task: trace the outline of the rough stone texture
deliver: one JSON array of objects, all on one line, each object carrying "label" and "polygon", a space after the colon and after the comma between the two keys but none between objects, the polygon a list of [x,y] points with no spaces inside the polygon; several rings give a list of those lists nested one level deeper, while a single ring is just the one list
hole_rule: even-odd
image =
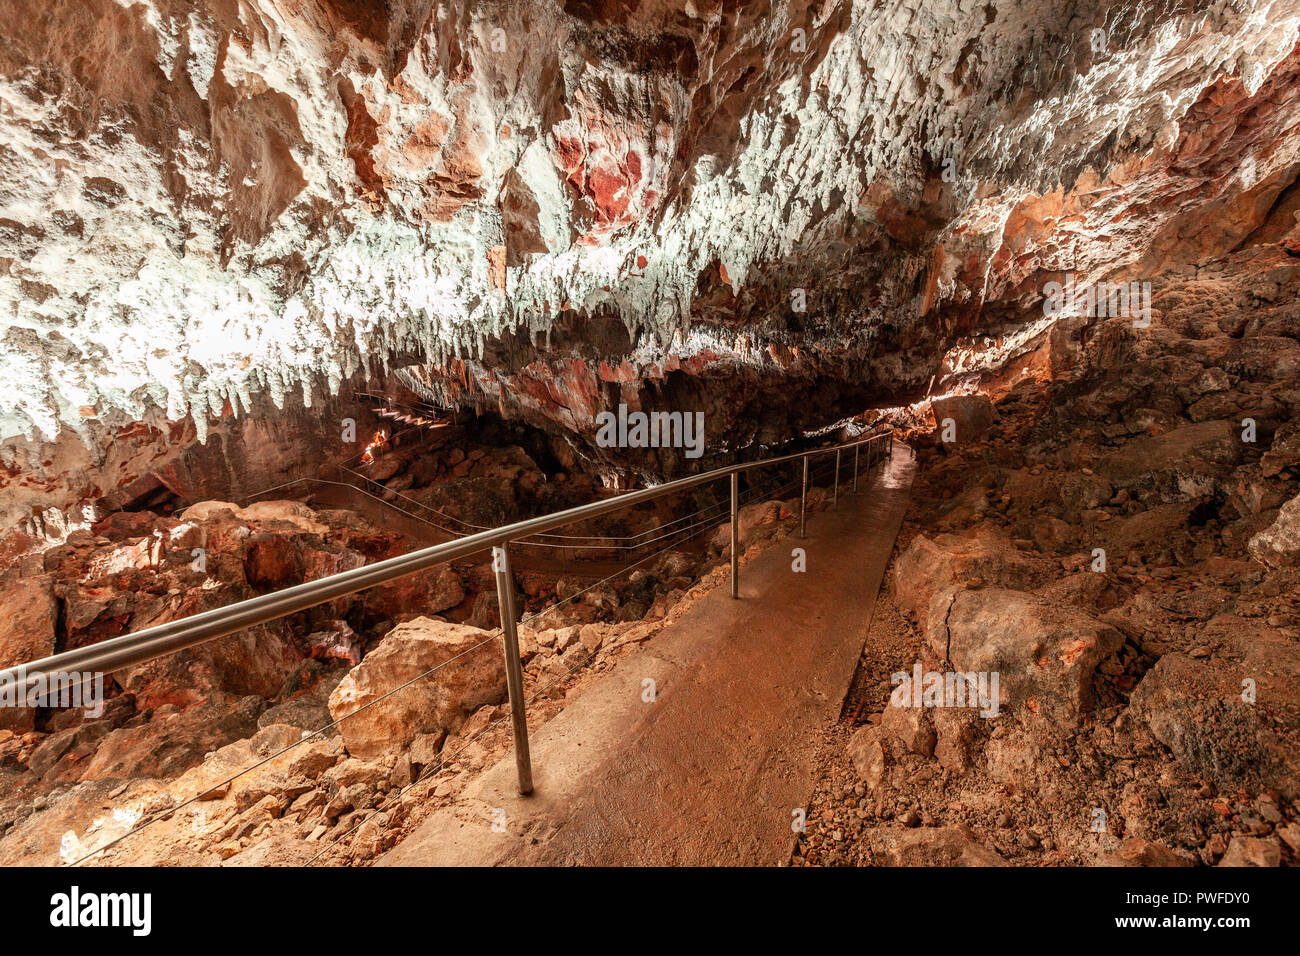
[{"label": "rough stone texture", "polygon": [[1039,576],[1033,563],[1024,555],[1017,551],[1005,537],[989,530],[970,537],[948,534],[931,537],[918,534],[893,564],[889,578],[893,599],[900,608],[916,617],[923,628],[927,626],[930,602],[937,593],[955,584],[963,584],[976,578],[982,584],[1000,584],[1007,587],[1022,588],[1035,584]]},{"label": "rough stone texture", "polygon": [[865,785],[868,790],[874,790],[880,784],[885,768],[885,756],[880,740],[879,730],[873,726],[865,726],[857,731],[850,740],[847,750],[849,758],[858,777]]},{"label": "rough stone texture", "polygon": [[[55,651],[58,606],[52,592],[50,579],[43,577],[16,579],[0,579],[0,667],[10,667],[48,656]],[[0,729],[32,730],[34,714],[28,707],[0,707]]]},{"label": "rough stone texture", "polygon": [[879,729],[882,736],[895,742],[901,752],[906,751],[928,757],[934,755],[937,739],[931,712],[925,708],[894,705],[891,700],[891,705],[885,708]]},{"label": "rough stone texture", "polygon": [[1141,838],[1129,838],[1124,841],[1119,851],[1110,862],[1118,866],[1183,867],[1195,865],[1190,858],[1178,854],[1168,848]]},{"label": "rough stone texture", "polygon": [[1272,736],[1263,732],[1256,707],[1243,700],[1240,677],[1218,672],[1208,664],[1181,654],[1165,654],[1133,691],[1126,719],[1145,725],[1154,737],[1167,747],[1180,763],[1221,787],[1258,786],[1278,786],[1291,795],[1298,792],[1293,770],[1297,755],[1279,747]]},{"label": "rough stone texture", "polygon": [[[418,617],[393,629],[338,685],[328,699],[331,715],[338,720],[348,754],[368,760],[410,743],[416,736],[442,730],[455,733],[469,714],[482,705],[505,699],[505,669],[499,646],[485,630]],[[352,716],[347,716],[438,665],[444,665],[437,672]]]},{"label": "rough stone texture", "polygon": [[998,673],[1001,703],[1066,724],[1077,722],[1093,701],[1092,682],[1097,666],[1117,651],[1123,643],[1123,637],[1113,628],[1076,609],[1054,606],[1026,592],[990,588],[976,591],[959,589],[941,592],[932,599],[927,632],[929,649],[936,658],[949,661],[960,672]]},{"label": "rough stone texture", "polygon": [[1227,850],[1218,865],[1222,867],[1269,867],[1278,866],[1281,860],[1281,848],[1277,839],[1263,839],[1237,836],[1231,840]]},{"label": "rough stone texture", "polygon": [[1250,539],[1248,546],[1249,553],[1258,560],[1273,566],[1282,566],[1300,563],[1300,494],[1286,503],[1280,510],[1273,524]]},{"label": "rough stone texture", "polygon": [[156,712],[149,721],[113,730],[99,741],[91,758],[79,769],[79,780],[110,779],[129,779],[174,776],[200,763],[207,754],[226,744],[252,735],[257,730],[257,718],[264,703],[257,698],[246,698],[233,708],[217,705],[206,705],[180,713]]},{"label": "rough stone texture", "polygon": [[879,864],[890,866],[1003,866],[1007,864],[996,852],[978,843],[969,828],[959,825],[951,827],[931,828],[911,830],[891,828],[877,828],[865,834],[865,841]]},{"label": "rough stone texture", "polygon": [[994,411],[989,397],[983,393],[972,395],[956,395],[934,398],[931,402],[931,407],[937,428],[942,432],[945,422],[951,419],[955,440],[964,442],[978,440],[994,424]]},{"label": "rough stone texture", "polygon": [[[487,6],[474,0],[246,2],[3,0],[4,22],[21,24],[0,53],[0,259],[5,328],[0,333],[0,427],[5,465],[53,482],[44,503],[66,509],[88,490],[43,446],[70,430],[131,482],[148,468],[116,461],[122,430],[177,422],[201,441],[224,415],[335,393],[360,369],[420,361],[410,380],[435,396],[495,406],[587,434],[596,410],[621,397],[722,411],[710,440],[739,445],[836,419],[836,399],[922,390],[949,339],[978,331],[941,371],[964,373],[1015,350],[1050,322],[975,320],[981,305],[1037,304],[1045,281],[1062,275],[1145,277],[1167,262],[1189,263],[1239,243],[1296,177],[1296,0],[1214,6],[1084,0],[1048,7],[866,0],[604,4],[539,0]],[[756,387],[781,379],[800,400],[764,403]],[[807,293],[807,312],[794,311],[793,289]]]}]

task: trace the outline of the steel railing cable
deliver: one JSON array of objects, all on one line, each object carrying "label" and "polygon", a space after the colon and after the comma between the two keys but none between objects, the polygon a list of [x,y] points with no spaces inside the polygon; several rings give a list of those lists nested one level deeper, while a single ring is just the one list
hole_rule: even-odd
[{"label": "steel railing cable", "polygon": [[[354,484],[309,476],[292,480],[256,493],[245,498],[246,500],[303,483],[312,483],[343,488],[356,492],[402,514],[429,525],[454,538],[464,537],[464,534],[401,507]],[[568,545],[520,540],[514,543],[526,546],[579,550],[632,550],[644,546],[647,542],[635,545]],[[661,526],[657,526],[633,536],[574,536],[574,540],[598,540],[604,537],[611,541],[627,540],[660,530],[665,527],[693,517],[701,512],[697,512]],[[436,514],[443,513],[408,497],[398,496]],[[715,509],[727,503],[721,502],[700,511]]]},{"label": "steel railing cable", "polygon": [[[684,541],[664,548],[653,554],[644,557],[556,603],[529,615],[526,620],[521,619],[520,625],[529,626],[543,615],[576,599],[586,592],[633,569],[638,565],[681,545]],[[456,758],[481,736],[507,719],[509,713],[503,713],[483,727],[461,745],[459,749],[444,759],[440,753],[436,768],[430,773],[412,781],[398,791],[398,799],[418,783],[440,773],[445,765]],[[303,866],[310,866],[330,852],[344,839],[359,828],[376,813],[382,812],[396,801],[391,799],[386,805],[373,808],[367,815],[340,834],[318,853],[307,861]],[[525,701],[525,707],[534,703],[542,693],[558,682],[564,680],[576,673],[578,667],[585,666],[586,661],[569,663],[558,657],[559,662],[565,665],[566,671],[552,675],[550,679],[535,688]],[[751,498],[751,502],[759,497],[771,497],[774,492],[757,489],[761,493]],[[780,490],[790,488],[802,482],[802,478],[784,484]],[[821,476],[829,476],[832,468],[828,467],[822,471]],[[689,541],[704,532],[700,531],[685,540]]]},{"label": "steel railing cable", "polygon": [[[336,727],[341,723],[425,679],[445,667],[483,647],[500,639],[501,634],[495,634],[396,686],[373,700],[313,731],[305,732],[299,739],[177,804],[153,815],[102,846],[98,847],[67,865],[75,868],[157,823],[167,819],[211,793],[223,789],[235,781]],[[521,623],[530,626],[542,616],[580,597],[584,594],[679,546],[703,533],[698,530],[694,535],[660,549],[625,566],[561,600],[529,615]],[[443,765],[453,759],[481,735],[507,717],[503,714],[479,730],[453,754],[445,759],[440,754],[437,774]],[[561,661],[568,669],[567,673],[554,676],[542,686],[536,688],[526,702],[532,704],[541,692],[576,672],[576,665]],[[340,835],[330,845],[304,864],[309,866],[362,824],[364,819]],[[772,497],[770,482],[766,488],[752,488],[748,490],[751,502],[761,497]],[[417,782],[413,781],[399,792],[399,796]],[[798,482],[786,482],[782,490]]]},{"label": "steel railing cable", "polygon": [[442,564],[453,562],[559,526],[605,515],[730,476],[734,487],[742,473],[835,453],[837,461],[846,447],[852,449],[889,440],[888,432],[858,442],[801,452],[755,462],[738,463],[718,470],[674,480],[664,485],[628,492],[615,497],[508,524],[495,529],[433,545],[162,624],[1,670],[0,678],[31,685],[47,673],[87,670],[119,670],[299,612],[314,606]]},{"label": "steel railing cable", "polygon": [[[348,489],[354,491],[410,517],[423,522],[454,538],[465,537],[463,533],[411,512],[350,482],[341,482],[317,477],[305,476],[276,485],[244,497],[245,501],[299,484],[312,483]],[[700,510],[659,526],[631,535],[618,535],[552,536],[567,540],[587,540],[630,541],[689,519],[707,511],[715,510],[721,513],[729,504],[725,501],[719,501]],[[579,550],[634,550],[659,539],[631,545],[575,545],[533,541],[520,539],[513,543],[524,546]],[[385,488],[384,491],[444,518],[461,521],[417,500]],[[344,471],[381,488],[382,484],[343,467]],[[489,530],[482,526],[467,525],[476,530]]]},{"label": "steel railing cable", "polygon": [[[372,484],[378,485],[387,492],[444,518],[463,525],[467,528],[475,531],[488,530],[488,526],[477,525],[451,515],[392,489],[388,489],[377,481],[349,469],[343,468],[350,474]],[[641,532],[634,535],[563,535],[542,533],[535,536],[565,540],[631,540],[650,532]],[[520,540],[520,544],[535,544],[538,542],[529,542]]]},{"label": "steel railing cable", "polygon": [[[491,721],[469,738],[453,753],[444,759],[440,753],[436,768],[432,773],[421,776],[419,780],[414,780],[399,790],[398,799],[418,783],[440,773],[445,765],[451,762],[481,736],[510,717],[507,711]],[[638,560],[588,587],[529,616],[526,627],[543,615],[577,598],[583,593],[631,570],[636,566],[675,548],[675,544]],[[566,668],[565,672],[553,674],[545,683],[535,687],[525,701],[525,706],[533,704],[541,694],[555,684],[573,675],[584,663],[571,663],[563,661],[562,657],[556,657]],[[382,812],[384,808],[376,807],[365,817],[334,838],[329,844],[303,865],[310,866],[337,846],[341,841],[354,832],[377,812]],[[696,537],[704,532],[700,531],[691,537]]]},{"label": "steel railing cable", "polygon": [[[722,500],[685,516],[647,530],[631,537],[635,537],[664,530],[674,525],[710,512],[715,512],[712,516],[639,543],[634,545],[564,545],[516,540],[512,544],[548,547],[565,550],[637,550],[701,526],[715,522],[729,506],[729,501]],[[367,493],[362,489],[356,489],[371,498],[415,520],[421,521],[441,530],[447,530],[435,522],[424,518],[383,499]],[[820,476],[830,475],[831,467],[826,465]],[[787,483],[786,487],[799,484],[800,479]],[[763,495],[770,497],[771,493],[767,492]],[[751,495],[750,502],[755,499]]]},{"label": "steel railing cable", "polygon": [[[432,512],[444,520],[454,522],[474,531],[490,530],[490,526],[484,526],[470,522],[405,495],[398,491],[386,488],[381,482],[355,471],[342,463],[345,459],[334,463],[335,467],[347,472],[355,477],[381,488],[387,493],[400,497]],[[595,535],[562,535],[543,532],[534,536],[564,540],[630,540],[649,532],[642,532],[637,535],[623,536]],[[521,544],[535,544],[535,542],[520,541]],[[402,434],[413,429],[406,429]]]},{"label": "steel railing cable", "polygon": [[107,850],[155,823],[168,818],[187,806],[199,801],[205,796],[218,790],[341,723],[444,667],[482,647],[499,639],[500,635],[494,634],[488,638],[412,678],[347,714],[314,731],[304,733],[300,739],[284,747],[254,764],[208,787],[177,805],[155,815],[109,842],[78,859],[70,865],[77,866],[86,860]]},{"label": "steel railing cable", "polygon": [[[398,791],[398,796],[383,806],[378,806],[369,811],[366,815],[336,837],[325,847],[306,862],[303,866],[310,866],[326,855],[377,813],[382,812],[417,784],[436,775],[480,737],[506,720],[509,715],[508,711],[492,720],[468,739],[453,753],[445,758],[440,754],[436,767],[432,772],[412,781]],[[529,616],[527,621],[521,620],[521,624],[529,625],[545,614],[575,599],[584,593],[683,543],[678,542],[639,560],[572,595]],[[525,702],[525,707],[533,704],[546,690],[576,673],[579,667],[585,666],[586,661],[565,662],[562,657],[556,657],[567,670],[552,675],[546,682],[535,687]],[[783,485],[782,490],[801,483],[801,478]],[[822,476],[830,475],[831,469],[826,468]],[[700,531],[686,540],[696,537],[704,532]],[[761,497],[772,497],[769,492]]]},{"label": "steel railing cable", "polygon": [[[382,484],[373,479],[347,468],[342,468],[355,477],[385,489],[384,491],[429,511],[440,517],[460,524],[474,532],[486,530],[490,530],[490,526],[477,525],[456,517],[394,490],[385,488]],[[557,542],[566,541],[631,541],[660,530],[664,525],[631,535],[566,535],[547,533],[540,533],[530,537],[553,539]],[[578,548],[582,546],[522,539],[518,539],[515,543],[525,546],[563,548]],[[598,549],[620,547],[616,545],[589,545],[589,549]],[[710,507],[726,507],[726,502],[721,502]],[[642,545],[622,546],[630,550]],[[677,521],[685,520],[693,516],[687,515]]]},{"label": "steel railing cable", "polygon": [[[443,520],[460,525],[474,532],[492,529],[488,526],[472,523],[387,487],[377,480],[349,468],[345,463],[362,456],[354,454],[330,463],[337,469],[383,490],[384,494],[391,494],[432,513]],[[566,535],[542,532],[529,537],[553,539],[557,541],[632,541],[658,530],[658,526],[632,535]],[[246,500],[300,483],[310,481],[352,488],[375,500],[391,504],[349,482],[331,482],[325,479],[308,476],[289,481],[246,496]],[[457,537],[463,534],[432,521],[427,522],[447,534]],[[411,427],[394,433],[388,441],[413,431],[424,432],[419,427]],[[519,539],[516,543],[526,546],[547,546],[544,542]],[[616,545],[589,545],[586,549],[595,550],[619,547]],[[551,544],[555,548],[580,548],[576,545]],[[624,550],[632,550],[643,545],[626,546]],[[726,502],[718,502],[714,507],[726,507]]]},{"label": "steel railing cable", "polygon": [[[720,514],[730,506],[726,500],[721,500],[693,513],[632,535],[567,535],[539,534],[534,537],[546,537],[561,540],[583,540],[632,541],[689,519],[707,511],[715,510]],[[344,467],[349,474],[382,488],[386,492],[449,520],[453,520],[477,531],[488,530],[487,527],[466,522],[392,489],[388,489],[373,479]],[[581,546],[573,545],[551,544],[519,539],[512,543],[529,546],[550,546],[556,548],[568,548],[581,549]],[[633,550],[651,542],[643,542],[635,545],[589,545],[586,549],[599,550],[621,547],[626,550]],[[428,522],[440,528],[435,522]],[[374,495],[369,496],[380,500]]]},{"label": "steel railing cable", "polygon": [[[121,842],[154,824],[168,818],[207,795],[224,787],[347,720],[420,681],[425,679],[442,668],[490,643],[500,640],[500,634],[493,635],[447,660],[411,678],[349,713],[313,731],[304,733],[301,738],[174,806],[151,817],[102,846],[95,849],[68,865],[77,866],[89,859],[105,852]],[[622,574],[640,564],[672,548],[666,547],[633,563],[531,616],[530,621],[551,610],[577,598],[583,593]],[[488,729],[490,724],[481,729],[480,733]],[[495,723],[505,718],[497,718]]]},{"label": "steel railing cable", "polygon": [[[460,533],[347,482],[338,482],[320,478],[306,477],[293,480],[258,493],[254,496],[264,494],[297,484],[308,482],[344,488],[355,491],[406,516],[429,525],[453,537],[463,537]],[[530,541],[521,539],[511,542],[522,546],[547,547],[559,550],[636,550],[665,539],[669,535],[683,532],[715,518],[711,518],[635,544],[580,545]],[[710,512],[719,517],[730,505],[726,500],[720,500],[697,511],[633,535],[621,536],[558,536],[573,540],[591,540],[628,541],[664,530],[672,526]],[[397,492],[398,497],[440,515],[444,513]],[[344,468],[358,477],[376,484],[373,480]]]}]

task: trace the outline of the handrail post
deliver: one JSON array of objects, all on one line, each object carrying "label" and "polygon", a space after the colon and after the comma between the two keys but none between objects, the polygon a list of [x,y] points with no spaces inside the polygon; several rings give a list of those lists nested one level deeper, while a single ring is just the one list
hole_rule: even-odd
[{"label": "handrail post", "polygon": [[730,479],[730,494],[731,500],[730,509],[731,519],[730,538],[731,554],[730,558],[731,582],[731,595],[733,599],[738,599],[738,472],[732,472]]},{"label": "handrail post", "polygon": [[[0,684],[19,683],[23,693],[31,693],[43,676],[72,672],[119,671],[285,617],[429,568],[477,554],[489,548],[501,548],[561,526],[595,518],[690,488],[712,486],[726,472],[733,479],[733,511],[738,511],[738,471],[780,465],[803,459],[805,478],[804,499],[801,503],[801,536],[806,536],[806,494],[810,454],[823,455],[829,448],[820,447],[812,452],[804,451],[716,469],[636,491],[493,528],[486,528],[443,542],[316,579],[77,648],[0,669]],[[894,431],[881,431],[879,446],[869,457],[875,462],[892,454]],[[335,462],[335,475],[351,475],[373,486],[375,481]],[[837,466],[835,494],[839,491]],[[738,568],[735,589],[738,596]],[[837,465],[842,448],[837,449]]]},{"label": "handrail post", "polygon": [[802,485],[800,509],[800,538],[806,538],[806,515],[809,469],[809,456],[805,454],[802,459]]},{"label": "handrail post", "polygon": [[515,750],[519,793],[526,796],[533,792],[530,752],[523,689],[523,680],[514,603],[514,590],[507,551],[508,543],[492,549],[503,635],[508,696],[511,709],[513,739]]},{"label": "handrail post", "polygon": [[854,466],[852,488],[852,493],[856,494],[858,490],[859,460],[859,456],[860,446],[856,445],[854,447],[855,454],[854,457]]},{"label": "handrail post", "polygon": [[836,452],[835,461],[833,497],[833,510],[838,508],[838,479],[840,470],[841,450],[837,448]]}]

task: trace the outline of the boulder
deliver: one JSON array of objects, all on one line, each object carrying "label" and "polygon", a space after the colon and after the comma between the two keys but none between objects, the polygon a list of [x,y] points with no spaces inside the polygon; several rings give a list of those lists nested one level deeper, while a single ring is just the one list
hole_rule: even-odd
[{"label": "boulder", "polygon": [[937,428],[942,432],[944,419],[952,419],[955,425],[956,441],[960,443],[967,443],[979,440],[993,425],[995,418],[993,407],[989,397],[983,394],[970,394],[966,395],[954,395],[933,399],[931,405]]},{"label": "boulder", "polygon": [[1240,461],[1243,450],[1237,425],[1230,421],[1204,421],[1178,427],[1157,435],[1140,437],[1130,441],[1094,464],[1097,473],[1106,475],[1115,487],[1128,489],[1134,493],[1150,493],[1165,502],[1193,499],[1212,492]]},{"label": "boulder", "polygon": [[904,706],[896,705],[891,701],[885,708],[880,725],[881,734],[886,739],[896,743],[904,750],[926,757],[933,756],[937,739],[930,711],[923,707]]},{"label": "boulder", "polygon": [[913,615],[922,627],[926,626],[930,601],[936,593],[950,586],[978,578],[984,583],[1016,588],[1029,588],[1039,583],[1039,576],[1032,558],[1016,549],[1006,537],[991,531],[981,530],[971,537],[943,533],[934,538],[918,534],[893,564],[890,580],[893,601],[900,609]]},{"label": "boulder", "polygon": [[227,516],[232,520],[237,520],[241,510],[237,504],[230,502],[214,500],[198,502],[182,511],[179,516],[184,521],[206,521]]},{"label": "boulder", "polygon": [[[737,532],[739,543],[742,548],[773,530],[784,514],[788,515],[781,501],[772,500],[756,502],[740,508],[737,513]],[[720,551],[730,546],[730,522],[728,521],[715,530],[710,543],[713,550]]]},{"label": "boulder", "polygon": [[361,785],[368,791],[383,789],[387,786],[390,770],[381,762],[370,762],[353,757],[349,757],[333,765],[322,774],[321,781],[327,793],[332,795]]},{"label": "boulder", "polygon": [[1300,494],[1283,505],[1272,525],[1250,538],[1246,549],[1254,559],[1272,567],[1292,566],[1300,563]]},{"label": "boulder", "polygon": [[934,747],[934,755],[940,766],[952,773],[962,773],[972,768],[976,761],[976,748],[979,740],[978,723],[978,712],[963,708],[936,708],[932,713],[936,743]]},{"label": "boulder", "polygon": [[306,563],[302,545],[297,536],[266,532],[253,534],[249,539],[244,560],[245,577],[249,584],[259,589],[274,590],[301,583],[305,580]]},{"label": "boulder", "polygon": [[[232,706],[225,703],[208,704],[179,713],[173,708],[161,708],[146,722],[132,723],[109,732],[100,739],[93,755],[80,773],[80,780],[155,778],[170,778],[202,763],[208,754],[229,743],[253,736],[258,731],[257,720],[265,705],[259,697],[246,697]],[[56,765],[52,772],[57,774],[60,767]]]},{"label": "boulder", "polygon": [[[258,726],[262,728],[277,724],[288,725],[306,732],[314,732],[331,724],[331,717],[323,696],[316,693],[311,693],[294,697],[268,709],[259,717]],[[320,736],[337,736],[337,728],[330,728]]]},{"label": "boulder", "polygon": [[304,640],[308,647],[310,658],[324,660],[333,659],[343,661],[354,666],[360,662],[362,654],[359,641],[356,635],[344,620],[330,621],[328,626],[307,635]]},{"label": "boulder", "polygon": [[1128,559],[1151,561],[1167,553],[1191,554],[1193,540],[1188,529],[1194,506],[1183,501],[1151,507],[1132,515],[1101,525],[1089,534],[1090,545],[1105,548],[1109,564],[1117,564]]},{"label": "boulder", "polygon": [[880,739],[880,731],[876,726],[866,725],[854,733],[849,742],[847,749],[847,754],[858,777],[866,786],[868,790],[875,790],[881,782],[885,767],[885,755]]},{"label": "boulder", "polygon": [[579,640],[583,625],[574,625],[567,627],[551,630],[551,645],[556,653],[562,653]]},{"label": "boulder", "polygon": [[72,774],[64,774],[63,779],[76,779],[83,764],[96,750],[100,740],[115,728],[108,720],[84,721],[76,726],[50,734],[32,753],[27,762],[28,769],[37,776],[43,776],[58,764],[70,770]]},{"label": "boulder", "polygon": [[286,771],[290,777],[303,777],[314,780],[336,764],[342,755],[337,739],[324,739],[317,737],[302,744],[293,751]]},{"label": "boulder", "polygon": [[1081,510],[1096,509],[1110,501],[1115,492],[1109,480],[1097,474],[1086,474],[1079,472],[1068,474],[1061,479],[1059,490],[1061,503],[1069,513],[1076,513]]},{"label": "boulder", "polygon": [[865,840],[878,864],[890,866],[1006,866],[1006,862],[1000,855],[979,843],[970,829],[961,824],[949,827],[910,829],[900,829],[889,827],[873,828],[865,831]]},{"label": "boulder", "polygon": [[319,852],[316,845],[296,839],[289,835],[273,833],[235,854],[220,865],[227,867],[303,867]]},{"label": "boulder", "polygon": [[1033,520],[1030,533],[1034,542],[1041,551],[1055,554],[1063,551],[1076,540],[1076,531],[1075,527],[1054,516],[1040,515]]},{"label": "boulder", "polygon": [[[337,686],[328,700],[332,718],[342,721],[340,728],[348,754],[367,760],[408,744],[418,735],[440,731],[456,732],[469,714],[484,704],[500,702],[505,698],[505,668],[500,646],[488,631],[422,617],[396,626]],[[379,698],[436,667],[436,671],[384,699]]]},{"label": "boulder", "polygon": [[1143,727],[1169,750],[1182,766],[1214,784],[1219,790],[1234,790],[1240,787],[1255,788],[1267,783],[1294,789],[1278,755],[1275,736],[1262,725],[1254,705],[1243,701],[1240,675],[1219,670],[1210,663],[1179,653],[1167,653],[1145,674],[1133,692],[1120,724],[1125,727]]},{"label": "boulder", "polygon": [[579,632],[579,641],[593,654],[598,651],[608,638],[608,629],[606,625],[595,623],[583,626]]},{"label": "boulder", "polygon": [[419,775],[425,767],[441,767],[441,749],[446,737],[446,731],[440,731],[433,734],[420,734],[412,739],[409,750],[409,760],[414,774]]},{"label": "boulder", "polygon": [[1118,631],[1077,608],[1056,605],[1022,591],[990,588],[978,590],[951,588],[934,596],[928,614],[927,641],[931,653],[940,660],[947,659],[956,671],[998,674],[1000,703],[1049,718],[1061,726],[1074,726],[1093,701],[1092,684],[1097,665],[1118,651],[1125,641]]},{"label": "boulder", "polygon": [[1232,838],[1224,855],[1217,865],[1221,867],[1275,867],[1281,864],[1281,847],[1277,838],[1258,838],[1237,835]]},{"label": "boulder", "polygon": [[206,544],[206,531],[201,525],[190,522],[185,522],[170,528],[167,534],[167,548],[170,553],[178,554],[181,561],[187,563],[192,560],[192,549],[201,548]]},{"label": "boulder", "polygon": [[[240,520],[261,525],[278,525],[287,526],[311,534],[324,535],[331,529],[325,524],[318,520],[316,512],[308,506],[300,502],[289,500],[272,500],[255,502],[236,512],[236,517]],[[182,517],[189,518],[189,510]]]},{"label": "boulder", "polygon": [[[461,578],[450,565],[443,564],[402,578],[367,592],[367,607],[373,607],[376,613],[391,617],[414,611],[430,616],[457,606],[465,600],[466,592]],[[487,595],[486,604],[491,621],[495,625],[496,609],[494,592],[486,591],[479,596]]]},{"label": "boulder", "polygon": [[150,511],[122,511],[111,513],[92,525],[92,532],[116,542],[146,536],[152,532],[155,522],[160,520],[158,515]]},{"label": "boulder", "polygon": [[1118,852],[1105,859],[1106,864],[1118,866],[1171,867],[1188,867],[1196,865],[1190,856],[1183,856],[1164,846],[1143,838],[1129,837],[1124,840]]},{"label": "boulder", "polygon": [[[277,695],[302,662],[302,655],[285,621],[277,621],[245,630],[165,657],[116,672],[114,677],[123,689],[135,695],[141,711],[171,704],[187,707],[230,697],[254,696],[269,699]],[[187,616],[225,601],[179,603],[164,614],[150,620],[133,622],[132,630]],[[206,592],[220,597],[221,592]]]},{"label": "boulder", "polygon": [[1293,422],[1287,422],[1277,429],[1269,450],[1261,458],[1262,474],[1266,477],[1278,475],[1286,468],[1294,468],[1300,464],[1300,426]]}]

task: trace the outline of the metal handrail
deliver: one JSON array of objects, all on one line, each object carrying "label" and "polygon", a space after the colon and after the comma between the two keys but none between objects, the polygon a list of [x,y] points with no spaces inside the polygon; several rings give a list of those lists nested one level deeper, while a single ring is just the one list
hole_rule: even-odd
[{"label": "metal handrail", "polygon": [[[726,466],[652,487],[495,528],[211,610],[84,647],[66,651],[0,671],[0,685],[11,685],[25,697],[30,688],[41,686],[48,677],[91,672],[106,673],[137,665],[255,626],[261,625],[341,597],[489,549],[493,551],[509,674],[512,652],[515,670],[519,660],[506,548],[513,540],[582,520],[591,519],[727,477],[731,478],[731,597],[738,598],[738,479],[739,473],[798,460],[805,462],[800,512],[801,537],[806,527],[807,460],[834,452],[836,456],[835,496],[838,500],[839,460],[844,449],[855,449],[854,482],[856,486],[857,450],[885,441],[892,452],[892,430],[847,443]],[[511,702],[515,715],[517,755],[522,754],[520,780],[522,793],[532,791],[524,770],[527,751],[526,726],[522,724],[523,700],[510,680]],[[868,469],[877,456],[868,455]]]}]

